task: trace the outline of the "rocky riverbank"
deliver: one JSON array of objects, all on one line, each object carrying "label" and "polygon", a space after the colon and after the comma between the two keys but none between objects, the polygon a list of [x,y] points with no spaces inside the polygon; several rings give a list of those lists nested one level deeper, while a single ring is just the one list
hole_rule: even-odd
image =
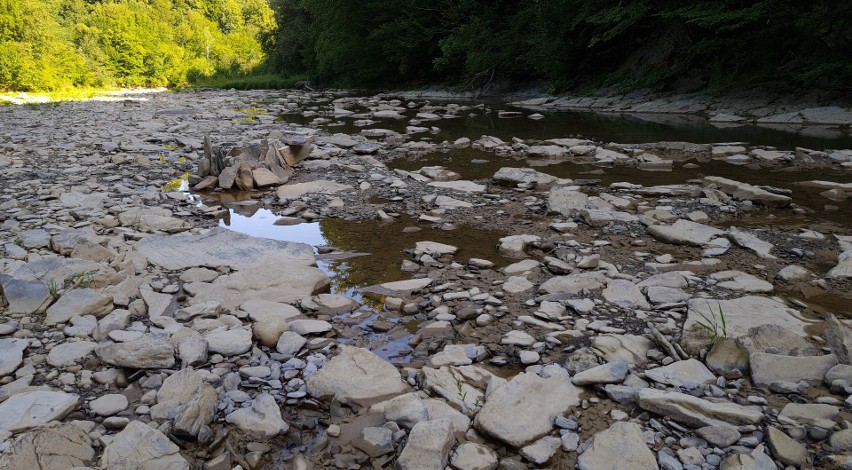
[{"label": "rocky riverbank", "polygon": [[[840,149],[781,150],[735,142],[708,144],[673,142],[621,145],[572,136],[507,141],[487,136],[440,142],[440,122],[488,110],[484,106],[308,92],[212,92],[135,94],[126,99],[0,109],[0,247],[0,467],[13,469],[266,468],[514,469],[539,468],[772,469],[790,467],[851,467],[852,347],[852,233],[848,220],[852,151]],[[418,238],[395,255],[401,280],[366,279],[343,290],[322,260],[350,258],[357,249],[257,238],[230,229],[219,221],[248,206],[276,213],[275,227],[338,219],[383,224],[382,232]],[[608,170],[628,168],[663,176],[720,164],[764,173],[825,174],[781,188],[710,173],[666,183],[600,182]],[[473,152],[475,158],[456,168],[431,165],[408,171],[397,166],[439,152]],[[500,232],[499,242],[484,248],[464,239],[465,230]],[[506,162],[487,178],[466,179],[467,166]],[[359,133],[332,133],[337,122],[360,126]],[[463,234],[453,244],[436,241],[443,232]],[[502,118],[528,119],[533,113],[504,111]],[[391,341],[398,345],[393,356],[377,354]],[[293,115],[312,122],[288,123]]]}]

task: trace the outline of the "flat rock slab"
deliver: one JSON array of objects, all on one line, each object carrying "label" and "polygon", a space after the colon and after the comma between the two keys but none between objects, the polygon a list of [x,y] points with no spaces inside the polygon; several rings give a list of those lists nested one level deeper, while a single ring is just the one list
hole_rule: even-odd
[{"label": "flat rock slab", "polygon": [[763,414],[759,407],[746,407],[728,402],[720,403],[712,402],[686,394],[646,388],[641,390],[638,395],[638,403],[641,408],[672,419],[683,424],[697,428],[707,426],[728,426],[751,425],[759,423],[763,418]]},{"label": "flat rock slab", "polygon": [[352,188],[350,186],[327,180],[317,180],[308,182],[284,185],[279,187],[277,191],[278,199],[285,200],[298,198],[306,194],[318,193],[325,194],[332,194]]},{"label": "flat rock slab", "polygon": [[563,369],[550,368],[553,373],[549,378],[544,378],[532,373],[521,373],[492,392],[487,398],[485,404],[477,415],[474,424],[480,431],[516,448],[521,447],[543,436],[552,430],[555,418],[572,408],[579,405],[582,389],[572,384],[568,373]]},{"label": "flat rock slab", "polygon": [[607,281],[607,287],[603,290],[602,295],[607,302],[617,305],[623,308],[632,308],[651,309],[647,300],[636,285],[631,281],[619,279],[611,279]]},{"label": "flat rock slab", "polygon": [[168,339],[160,336],[146,335],[136,339],[122,343],[104,344],[96,348],[96,353],[105,363],[117,366],[130,368],[145,369],[172,368],[175,364],[174,347]]},{"label": "flat rock slab", "polygon": [[564,276],[556,276],[544,282],[540,287],[540,292],[551,294],[564,294],[577,295],[587,291],[594,291],[602,289],[606,282],[605,276],[599,272],[580,272],[571,274]]},{"label": "flat rock slab", "polygon": [[340,353],[334,357],[315,375],[307,383],[308,394],[318,398],[335,397],[343,403],[359,406],[366,406],[410,391],[410,387],[401,379],[399,371],[392,365],[366,349],[342,345]]},{"label": "flat rock slab", "polygon": [[494,180],[501,183],[520,184],[524,183],[529,184],[534,183],[540,185],[546,185],[555,182],[557,178],[548,174],[537,171],[531,168],[520,168],[502,167],[493,176]]},{"label": "flat rock slab", "polygon": [[822,382],[829,370],[837,364],[837,360],[834,355],[814,356],[792,356],[755,352],[750,355],[750,364],[752,381],[755,385],[767,387],[779,382],[797,383],[802,380],[816,382]]},{"label": "flat rock slab", "polygon": [[72,411],[80,402],[79,395],[56,391],[37,390],[13,395],[5,401],[0,404],[0,431],[19,432],[62,418]]},{"label": "flat rock slab", "polygon": [[645,376],[655,382],[692,389],[697,388],[705,384],[716,380],[715,376],[702,362],[695,359],[687,359],[689,360],[678,361],[666,366],[650,369],[645,372]]},{"label": "flat rock slab", "polygon": [[671,225],[654,225],[648,226],[648,230],[651,235],[660,240],[665,242],[679,245],[702,246],[710,242],[711,240],[724,234],[724,231],[709,226],[682,219],[680,219]]},{"label": "flat rock slab", "polygon": [[486,186],[482,185],[466,180],[457,180],[455,181],[434,182],[428,183],[428,186],[455,191],[469,193],[480,193],[486,191]]},{"label": "flat rock slab", "polygon": [[150,262],[167,270],[181,270],[194,267],[229,267],[236,270],[254,267],[262,262],[275,262],[298,266],[314,266],[316,261],[311,247],[305,243],[285,242],[250,236],[222,228],[214,228],[208,233],[199,235],[195,234],[164,236],[149,236],[136,243],[136,250],[146,257]]},{"label": "flat rock slab", "polygon": [[113,297],[104,293],[98,289],[79,288],[66,293],[59,298],[52,306],[47,309],[44,324],[49,326],[67,322],[75,316],[92,315],[96,317],[101,317],[111,312],[113,308]]},{"label": "flat rock slab", "polygon": [[406,294],[426,288],[433,283],[433,280],[428,278],[422,278],[418,279],[414,279],[384,283],[376,286],[371,286],[361,289],[365,291],[383,295]]},{"label": "flat rock slab", "polygon": [[643,437],[642,428],[635,423],[623,422],[616,422],[607,429],[594,435],[589,446],[580,456],[578,460],[578,469],[583,470],[617,470],[621,469],[642,470],[655,470],[659,468],[653,452],[647,446]]},{"label": "flat rock slab", "polygon": [[798,317],[796,310],[788,307],[783,303],[772,298],[756,296],[746,296],[734,299],[722,300],[693,298],[688,303],[688,315],[683,330],[688,330],[697,322],[708,322],[701,315],[712,321],[721,322],[721,315],[725,316],[726,332],[728,337],[736,338],[746,336],[751,328],[767,324],[777,325],[802,336],[806,336],[804,329],[808,324]]},{"label": "flat rock slab", "polygon": [[46,307],[51,299],[50,291],[47,285],[40,281],[20,279],[16,279],[5,275],[0,275],[0,286],[3,296],[8,304],[7,311],[10,314],[25,314],[27,315],[39,312]]}]

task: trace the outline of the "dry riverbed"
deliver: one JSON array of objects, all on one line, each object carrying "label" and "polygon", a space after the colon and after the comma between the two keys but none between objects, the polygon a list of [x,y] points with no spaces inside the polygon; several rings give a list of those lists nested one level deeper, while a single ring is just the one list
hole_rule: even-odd
[{"label": "dry riverbed", "polygon": [[531,468],[750,469],[852,467],[852,431],[849,427],[852,387],[852,153],[847,149],[771,148],[746,142],[611,144],[567,132],[541,138],[447,135],[441,131],[463,117],[513,120],[524,128],[546,116],[521,108],[326,93],[207,91],[126,95],[125,100],[0,107],[0,469],[294,468],[503,469]]}]

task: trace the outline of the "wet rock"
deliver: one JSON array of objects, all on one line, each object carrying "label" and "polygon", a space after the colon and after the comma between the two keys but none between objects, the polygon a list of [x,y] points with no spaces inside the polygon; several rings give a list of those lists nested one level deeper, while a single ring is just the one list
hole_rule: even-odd
[{"label": "wet rock", "polygon": [[0,404],[0,431],[19,432],[57,420],[61,419],[73,410],[80,402],[79,395],[55,391],[38,390],[14,394]]},{"label": "wet rock", "polygon": [[238,428],[253,438],[260,439],[268,439],[276,436],[281,433],[287,432],[289,426],[282,418],[280,409],[274,398],[270,395],[265,393],[256,397],[251,403],[249,407],[241,408],[229,414],[225,417],[226,422],[233,424]]},{"label": "wet rock", "polygon": [[405,447],[399,456],[396,465],[399,470],[444,470],[447,464],[449,453],[455,443],[451,421],[445,418],[436,420],[420,422],[411,430]]},{"label": "wet rock", "polygon": [[111,470],[151,470],[158,469],[181,470],[190,470],[190,464],[180,455],[179,448],[160,432],[138,421],[131,421],[120,433],[116,434],[104,451],[100,462],[102,467]]},{"label": "wet rock", "polygon": [[96,289],[78,288],[64,294],[50,307],[47,310],[44,322],[45,325],[54,325],[67,322],[73,317],[91,314],[99,318],[111,312],[113,307],[113,301],[112,296],[107,295]]},{"label": "wet rock", "polygon": [[[547,379],[531,373],[521,373],[489,394],[485,404],[475,418],[474,424],[481,431],[513,447],[520,447],[544,435],[552,429],[554,419],[573,407],[579,405],[581,389],[572,384],[567,372],[559,366],[549,368],[552,375]],[[530,408],[527,403],[537,403],[536,408]]]},{"label": "wet rock", "polygon": [[827,372],[838,363],[834,355],[818,356],[807,356],[799,357],[757,352],[750,355],[751,378],[755,385],[766,387],[779,382],[797,382],[801,380],[822,382]]},{"label": "wet rock", "polygon": [[52,427],[43,427],[19,436],[0,459],[0,468],[7,470],[66,470],[70,468],[89,466],[93,461],[95,453],[88,435],[81,428],[71,424],[66,424]]},{"label": "wet rock", "polygon": [[409,387],[401,380],[400,375],[396,368],[368,350],[345,345],[341,345],[341,352],[330,360],[319,372],[307,381],[307,390],[310,395],[318,398],[335,396],[340,402],[357,406],[365,406],[383,399],[393,397],[410,391]]},{"label": "wet rock", "polygon": [[785,464],[790,465],[800,466],[807,462],[807,452],[804,446],[791,438],[783,432],[772,426],[767,426],[767,435],[769,447],[774,457],[779,461]]},{"label": "wet rock", "polygon": [[677,392],[670,392],[652,389],[644,389],[639,392],[638,403],[641,408],[670,418],[674,420],[692,427],[715,426],[734,426],[759,423],[763,418],[763,414],[760,410],[741,406],[733,403],[717,403]]},{"label": "wet rock", "polygon": [[645,371],[646,377],[656,382],[691,389],[698,388],[707,383],[715,381],[716,377],[707,368],[703,363],[695,359],[690,359],[682,361],[678,361],[668,365]]},{"label": "wet rock", "polygon": [[104,344],[98,347],[95,351],[99,358],[107,364],[130,368],[143,369],[172,368],[175,364],[174,347],[170,342],[159,336],[153,335],[145,335],[139,338],[121,343]]},{"label": "wet rock", "polygon": [[450,463],[453,468],[460,470],[495,470],[498,465],[498,459],[496,453],[489,448],[483,445],[471,442],[466,442],[456,447],[451,456]]},{"label": "wet rock", "polygon": [[646,446],[641,427],[633,423],[625,422],[616,422],[606,430],[599,432],[592,437],[591,442],[584,452],[579,456],[577,468],[581,470],[613,470],[625,468],[654,470],[659,469],[653,452]]},{"label": "wet rock", "polygon": [[29,345],[28,341],[24,339],[0,339],[0,377],[14,372],[20,365],[23,361],[23,352]]}]

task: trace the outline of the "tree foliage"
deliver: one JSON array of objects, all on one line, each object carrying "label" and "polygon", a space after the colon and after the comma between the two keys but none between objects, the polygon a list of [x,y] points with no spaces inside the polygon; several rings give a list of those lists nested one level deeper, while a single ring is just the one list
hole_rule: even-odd
[{"label": "tree foliage", "polygon": [[614,83],[666,87],[687,79],[701,87],[781,81],[802,85],[849,83],[852,78],[852,61],[847,60],[852,41],[852,3],[827,0],[708,0],[693,2],[666,0],[358,0],[271,0],[280,26],[269,51],[272,61],[280,70],[304,72],[314,79],[336,84],[377,85],[441,81],[447,83],[480,85],[496,77],[508,82],[546,81],[558,88],[587,84],[606,85]]},{"label": "tree foliage", "polygon": [[263,64],[276,27],[274,13],[265,0],[0,0],[0,89],[27,91],[42,90],[51,91],[69,87],[138,86],[184,85],[191,81],[209,77],[250,72]]}]

